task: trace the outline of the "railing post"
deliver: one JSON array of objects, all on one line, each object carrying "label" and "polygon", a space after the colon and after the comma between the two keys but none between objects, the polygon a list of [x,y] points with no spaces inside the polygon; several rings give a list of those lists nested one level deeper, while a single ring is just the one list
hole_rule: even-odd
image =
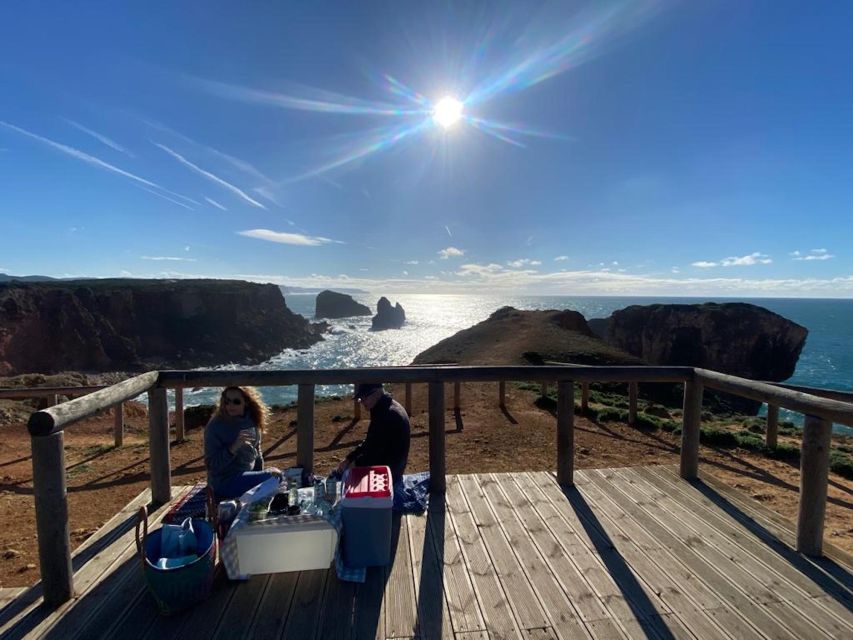
[{"label": "railing post", "polygon": [[541,384],[541,390],[540,395],[542,398],[546,398],[548,394],[549,387],[549,383],[547,381],[543,381]]},{"label": "railing post", "polygon": [[314,439],[314,406],[315,384],[298,384],[297,426],[297,452],[296,465],[302,467],[305,473],[313,473]]},{"label": "railing post", "polygon": [[817,556],[822,555],[823,534],[827,492],[832,423],[814,416],[807,415],[805,419],[801,452],[800,475],[800,498],[797,531],[797,551],[808,555]]},{"label": "railing post", "polygon": [[461,407],[461,382],[454,382],[454,407],[453,405],[454,410],[459,410]]},{"label": "railing post", "polygon": [[358,399],[354,398],[353,401],[353,414],[355,420],[361,420],[361,404]]},{"label": "railing post", "polygon": [[766,424],[766,447],[769,449],[774,449],[777,447],[778,431],[778,426],[779,406],[777,405],[768,404]]},{"label": "railing post", "polygon": [[185,438],[184,407],[183,388],[178,386],[174,391],[175,397],[175,420],[176,442],[183,442]]},{"label": "railing post", "polygon": [[629,405],[628,424],[633,427],[636,423],[638,408],[638,382],[629,382]]},{"label": "railing post", "polygon": [[574,438],[574,387],[572,381],[558,381],[557,414],[557,481],[562,486],[573,486]]},{"label": "railing post", "polygon": [[702,396],[703,390],[700,382],[692,380],[687,380],[684,387],[683,421],[680,466],[680,477],[687,479],[695,479],[698,475],[699,447],[700,437]]},{"label": "railing post", "polygon": [[446,489],[445,430],[445,409],[444,382],[429,382],[428,387],[429,443],[430,492],[444,493]]},{"label": "railing post", "polygon": [[70,545],[64,452],[64,434],[60,431],[48,436],[31,437],[35,508],[40,567],[44,601],[52,607],[67,601],[73,596],[73,578]]},{"label": "railing post", "polygon": [[499,383],[499,407],[505,408],[506,404],[506,382],[502,380]]},{"label": "railing post", "polygon": [[150,471],[151,479],[152,502],[156,504],[167,504],[171,499],[170,439],[169,429],[167,389],[158,387],[148,391]]},{"label": "railing post", "polygon": [[412,416],[412,383],[408,382],[405,385],[405,408],[407,415]]},{"label": "railing post", "polygon": [[584,413],[588,412],[589,408],[589,382],[582,382],[581,404],[581,408]]},{"label": "railing post", "polygon": [[114,412],[114,446],[117,448],[123,446],[124,428],[124,403],[122,402],[113,406]]}]

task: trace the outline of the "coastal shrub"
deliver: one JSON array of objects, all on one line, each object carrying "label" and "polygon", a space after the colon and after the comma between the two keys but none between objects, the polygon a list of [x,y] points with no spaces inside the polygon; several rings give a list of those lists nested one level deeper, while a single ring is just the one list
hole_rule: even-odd
[{"label": "coastal shrub", "polygon": [[202,427],[206,425],[213,413],[214,405],[197,405],[184,408],[184,423],[186,431]]},{"label": "coastal shrub", "polygon": [[702,427],[700,430],[700,443],[708,445],[729,448],[733,448],[737,446],[737,441],[733,432],[713,427]]},{"label": "coastal shrub", "polygon": [[765,444],[763,439],[756,436],[747,430],[735,434],[735,439],[739,447],[753,451],[763,451],[765,447]]},{"label": "coastal shrub", "polygon": [[628,418],[628,412],[623,409],[612,407],[606,407],[598,411],[598,421],[603,422],[627,422]]},{"label": "coastal shrub", "polygon": [[752,424],[746,425],[746,428],[749,432],[757,434],[762,434],[765,432],[765,428],[763,425],[754,423]]},{"label": "coastal shrub", "polygon": [[840,451],[846,453],[853,453],[853,446],[845,445],[838,445],[837,448]]},{"label": "coastal shrub", "polygon": [[789,427],[785,426],[784,427],[780,425],[777,431],[778,434],[791,436],[796,436],[801,434],[801,430],[793,426]]},{"label": "coastal shrub", "polygon": [[590,419],[594,421],[599,420],[599,409],[589,405],[585,413],[582,410],[578,409],[578,413],[584,415]]},{"label": "coastal shrub", "polygon": [[769,457],[775,459],[789,461],[798,461],[800,458],[800,449],[797,445],[790,443],[783,442],[777,444],[776,448],[771,448],[765,449],[765,454]]},{"label": "coastal shrub", "polygon": [[680,434],[680,423],[673,420],[661,419],[660,424],[660,428],[665,431],[674,433],[678,430]]},{"label": "coastal shrub", "polygon": [[634,425],[637,429],[653,431],[660,430],[663,420],[655,416],[643,413],[637,413],[636,420]]},{"label": "coastal shrub", "polygon": [[842,451],[833,448],[830,452],[830,470],[848,479],[853,479],[853,457]]}]

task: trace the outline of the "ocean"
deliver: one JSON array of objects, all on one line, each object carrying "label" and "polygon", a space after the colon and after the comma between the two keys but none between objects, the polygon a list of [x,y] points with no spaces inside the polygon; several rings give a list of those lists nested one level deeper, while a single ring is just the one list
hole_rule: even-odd
[{"label": "ocean", "polygon": [[[370,333],[371,318],[366,316],[331,321],[332,328],[326,339],[307,349],[289,349],[256,366],[243,368],[267,369],[336,368],[407,365],[421,352],[435,343],[485,319],[498,308],[509,305],[519,309],[569,309],[580,312],[588,319],[606,317],[614,311],[633,304],[725,302],[747,302],[766,308],[807,328],[809,334],[791,383],[853,392],[853,300],[810,299],[686,298],[558,296],[511,296],[402,294],[387,296],[394,305],[398,301],[405,309],[407,321],[401,329]],[[285,296],[288,309],[313,320],[316,295],[294,294]],[[282,404],[296,400],[296,387],[261,389],[265,402]],[[211,403],[216,390],[187,391],[186,404]],[[374,309],[380,294],[361,294],[352,297]],[[346,393],[348,388],[337,386],[317,388],[317,395],[334,395]],[[782,411],[780,418],[800,423],[803,416]],[[223,364],[220,369],[240,368],[235,365]],[[853,433],[853,429],[840,430]]]}]

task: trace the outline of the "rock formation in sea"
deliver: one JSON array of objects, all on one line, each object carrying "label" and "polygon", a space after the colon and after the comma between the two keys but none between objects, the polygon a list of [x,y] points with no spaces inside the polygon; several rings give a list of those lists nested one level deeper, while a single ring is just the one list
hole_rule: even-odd
[{"label": "rock formation in sea", "polygon": [[169,367],[178,368],[215,365],[224,363],[257,364],[287,348],[304,348],[322,339],[327,323],[311,323],[287,308],[280,290],[276,286],[229,280],[156,280],[108,279],[6,284],[0,285],[0,375],[30,372],[138,370]]},{"label": "rock formation in sea", "polygon": [[403,308],[399,302],[393,307],[388,299],[384,296],[379,299],[377,306],[377,313],[372,319],[371,330],[379,330],[400,328],[405,323],[405,313]]},{"label": "rock formation in sea", "polygon": [[328,290],[324,290],[318,294],[316,299],[315,314],[315,318],[328,318],[332,319],[337,318],[372,315],[370,308],[357,302],[349,295],[343,294]]},{"label": "rock formation in sea", "polygon": [[[759,306],[745,303],[708,303],[695,305],[677,304],[636,305],[614,312],[608,319],[591,321],[590,325],[600,332],[606,342],[651,364],[696,366],[755,380],[783,381],[793,374],[808,333],[807,329]],[[736,398],[730,408],[743,412],[755,412],[760,403]]]},{"label": "rock formation in sea", "polygon": [[452,363],[470,365],[518,365],[541,364],[548,361],[595,365],[631,365],[644,364],[641,360],[607,344],[593,335],[582,315],[574,311],[528,311],[505,306],[494,312],[489,318],[440,342],[419,354],[412,364],[443,364]]}]

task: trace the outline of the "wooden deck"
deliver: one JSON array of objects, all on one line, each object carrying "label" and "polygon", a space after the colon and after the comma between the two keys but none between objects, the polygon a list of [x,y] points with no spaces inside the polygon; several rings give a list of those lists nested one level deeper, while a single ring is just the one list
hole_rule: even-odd
[{"label": "wooden deck", "polygon": [[563,492],[549,472],[449,476],[446,498],[433,496],[428,516],[397,518],[394,529],[394,564],[386,570],[370,569],[366,584],[341,583],[332,571],[261,575],[239,584],[220,579],[211,598],[183,615],[161,618],[145,588],[133,541],[133,513],[151,497],[144,492],[74,553],[76,598],[52,613],[39,606],[39,586],[17,594],[8,591],[0,601],[0,634],[4,638],[208,638],[454,638],[462,640],[493,638],[777,638],[804,639],[853,638],[853,575],[849,556],[828,547],[829,558],[811,559],[791,551],[792,524],[709,478],[688,484],[668,466],[576,471],[576,488]]}]

